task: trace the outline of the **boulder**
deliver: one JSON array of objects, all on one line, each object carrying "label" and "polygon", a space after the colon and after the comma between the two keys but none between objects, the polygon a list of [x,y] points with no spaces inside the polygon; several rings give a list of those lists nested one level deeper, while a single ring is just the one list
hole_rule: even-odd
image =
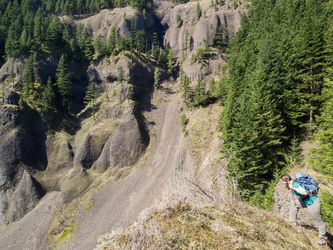
[{"label": "boulder", "polygon": [[109,131],[104,130],[100,128],[96,130],[93,130],[87,134],[79,145],[76,151],[74,159],[74,166],[81,166],[86,169],[89,169],[98,158],[100,155],[105,144],[107,140],[110,135]]},{"label": "boulder", "polygon": [[74,199],[75,198],[80,196],[81,195],[88,189],[92,182],[91,176],[82,168],[78,168],[72,170],[65,179],[62,185],[60,191],[61,191],[62,199],[64,203],[68,203]]},{"label": "boulder", "polygon": [[2,102],[0,99],[0,105],[3,104],[1,105],[5,104],[18,105],[19,99],[20,99],[20,95],[12,90],[8,89],[10,90],[6,90],[4,94]]},{"label": "boulder", "polygon": [[104,171],[111,167],[117,167],[122,168],[122,167],[134,165],[147,147],[149,143],[149,138],[148,133],[145,128],[142,118],[138,118],[135,114],[134,106],[128,106],[124,112],[122,119],[117,128],[115,132],[111,135],[106,143],[100,156],[94,165],[93,168],[99,171]]},{"label": "boulder", "polygon": [[[28,109],[24,112],[20,111],[17,105],[9,104],[0,105],[0,190],[0,216],[9,215],[8,220],[13,221],[22,217],[24,213],[28,211],[35,203],[34,193],[30,198],[24,193],[23,189],[27,186],[27,190],[34,190],[29,181],[29,176],[26,169],[45,170],[47,164],[45,144],[45,137],[42,123],[40,118],[36,113],[32,112]],[[8,96],[14,98],[7,98],[15,103],[17,97],[16,94],[8,92]],[[8,205],[10,205],[10,215],[7,211]],[[21,207],[21,202],[28,202]],[[6,220],[0,219],[0,223]]]},{"label": "boulder", "polygon": [[40,185],[32,178],[28,172],[24,170],[23,173],[22,178],[17,187],[8,204],[7,219],[8,222],[12,222],[16,221],[20,219],[28,212],[35,207],[39,200],[40,196],[42,192]]},{"label": "boulder", "polygon": [[285,187],[285,186],[282,181],[283,180],[280,180],[277,185],[275,189],[275,192],[273,198],[275,202],[274,206],[273,213],[278,215],[283,218],[287,219],[289,218],[290,202],[293,198],[292,192],[287,190]]}]

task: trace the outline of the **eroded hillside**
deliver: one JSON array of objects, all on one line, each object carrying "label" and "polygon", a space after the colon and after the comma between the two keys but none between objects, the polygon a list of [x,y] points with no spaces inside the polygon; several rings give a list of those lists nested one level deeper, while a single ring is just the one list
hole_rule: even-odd
[{"label": "eroded hillside", "polygon": [[[78,62],[71,60],[68,65],[73,83],[73,99],[68,114],[63,110],[57,116],[45,116],[40,106],[32,103],[42,97],[38,91],[39,86],[36,82],[24,98],[25,71],[31,57],[24,56],[7,60],[0,70],[2,94],[0,113],[1,156],[0,181],[1,188],[0,199],[1,247],[40,249],[51,248],[67,249],[71,248],[90,249],[96,245],[98,236],[117,227],[131,224],[140,212],[149,206],[165,192],[181,189],[190,194],[194,186],[185,181],[184,176],[191,182],[196,180],[196,172],[208,169],[219,170],[221,163],[219,152],[220,143],[215,128],[222,108],[218,103],[205,108],[188,110],[182,96],[179,67],[188,75],[194,87],[201,78],[218,79],[224,61],[216,49],[205,62],[194,60],[197,49],[203,46],[204,40],[212,42],[212,38],[221,24],[228,28],[229,35],[233,35],[240,25],[240,19],[244,9],[231,10],[228,6],[213,8],[208,2],[202,1],[203,16],[198,20],[190,18],[197,7],[191,2],[174,6],[169,2],[160,2],[155,12],[144,16],[138,11],[129,7],[111,10],[102,10],[99,14],[78,20],[67,16],[60,18],[74,28],[82,24],[93,38],[100,36],[106,39],[110,34],[111,27],[115,27],[125,39],[132,36],[133,24],[147,35],[146,43],[153,39],[153,33],[157,33],[159,46],[170,46],[176,61],[171,77],[154,57],[134,51],[123,51],[117,55],[101,58],[96,54],[91,62]],[[57,69],[60,59],[49,54],[34,64],[35,81],[47,82],[48,77],[57,78]],[[99,96],[94,102],[84,106],[82,102],[89,80],[93,77]],[[182,47],[188,38],[189,45],[186,51],[187,57],[180,60]],[[188,120],[187,129],[182,128],[180,118],[184,114]],[[160,83],[156,84],[155,72],[157,67],[160,73]],[[177,24],[177,13],[183,21],[182,25]]]}]

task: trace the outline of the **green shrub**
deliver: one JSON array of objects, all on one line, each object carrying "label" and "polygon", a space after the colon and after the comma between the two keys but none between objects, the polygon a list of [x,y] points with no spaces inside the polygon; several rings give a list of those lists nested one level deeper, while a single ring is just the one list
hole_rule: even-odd
[{"label": "green shrub", "polygon": [[188,134],[188,131],[186,129],[187,123],[188,125],[189,119],[185,116],[187,115],[183,114],[182,115],[180,119],[181,124],[182,128],[182,132],[185,133],[185,138]]},{"label": "green shrub", "polygon": [[183,21],[181,19],[180,15],[178,13],[177,16],[177,27],[178,29],[181,25],[182,27]]},{"label": "green shrub", "polygon": [[322,215],[324,220],[329,227],[333,229],[333,195],[328,192],[329,191],[325,191],[321,194],[322,210]]}]

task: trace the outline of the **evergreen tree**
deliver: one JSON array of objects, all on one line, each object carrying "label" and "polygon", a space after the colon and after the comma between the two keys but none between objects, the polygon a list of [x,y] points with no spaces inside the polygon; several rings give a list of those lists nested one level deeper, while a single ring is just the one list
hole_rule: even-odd
[{"label": "evergreen tree", "polygon": [[325,78],[325,87],[323,91],[323,96],[325,100],[321,109],[321,114],[318,118],[319,122],[319,130],[315,134],[313,138],[319,142],[319,148],[314,148],[311,150],[312,154],[312,158],[311,160],[315,169],[328,175],[333,176],[333,143],[332,145],[333,137],[333,69],[329,67],[328,72],[330,74],[329,78]]},{"label": "evergreen tree", "polygon": [[44,31],[43,22],[43,18],[44,20],[43,14],[41,9],[38,9],[38,10],[35,17],[34,24],[34,43],[38,51],[39,49],[40,51],[43,40],[43,29]]},{"label": "evergreen tree", "polygon": [[116,49],[117,41],[117,37],[116,28],[117,27],[113,26],[110,31],[110,34],[108,40],[107,47],[109,54],[111,54],[112,55]]},{"label": "evergreen tree", "polygon": [[97,55],[97,57],[102,57],[106,55],[107,49],[105,45],[105,43],[103,39],[101,34],[100,34],[95,38],[94,43],[94,48]]},{"label": "evergreen tree", "polygon": [[199,20],[202,14],[202,12],[199,2],[197,4],[197,19]]},{"label": "evergreen tree", "polygon": [[206,86],[205,81],[204,81],[200,78],[199,77],[195,90],[195,94],[194,98],[197,106],[198,105],[203,104],[207,97],[206,94]]},{"label": "evergreen tree", "polygon": [[23,98],[25,102],[29,102],[29,99],[30,91],[32,88],[32,87],[34,80],[33,60],[33,55],[30,55],[25,64],[25,65],[24,69],[22,73],[23,91]]},{"label": "evergreen tree", "polygon": [[95,119],[96,100],[97,96],[97,91],[95,87],[96,82],[95,77],[91,77],[89,80],[89,85],[88,85],[86,93],[84,99],[84,103],[87,105],[91,104],[91,108],[93,112],[94,118]]},{"label": "evergreen tree", "polygon": [[23,53],[27,53],[28,49],[29,51],[31,41],[30,40],[25,29],[24,29],[19,40],[20,47],[20,51]]},{"label": "evergreen tree", "polygon": [[172,75],[173,74],[174,64],[174,58],[173,53],[171,49],[169,49],[167,60],[168,60],[167,65],[167,71],[168,75]]},{"label": "evergreen tree", "polygon": [[225,28],[223,24],[222,24],[218,27],[218,31],[216,32],[215,41],[216,47],[223,52],[225,53],[229,38],[228,36],[228,32],[226,28]]},{"label": "evergreen tree", "polygon": [[291,141],[290,144],[289,151],[285,158],[288,165],[286,166],[291,167],[300,167],[301,163],[302,163],[302,159],[301,155],[302,149],[296,136],[294,136]]},{"label": "evergreen tree", "polygon": [[53,86],[52,82],[51,77],[48,77],[47,83],[44,90],[42,100],[42,108],[43,112],[48,113],[55,107],[56,96],[52,86]]},{"label": "evergreen tree", "polygon": [[117,69],[118,73],[117,80],[120,84],[121,83],[124,81],[124,70],[122,66],[121,66]]},{"label": "evergreen tree", "polygon": [[251,194],[254,189],[261,187],[271,179],[280,155],[279,148],[284,140],[283,133],[285,129],[282,123],[281,115],[276,108],[277,104],[273,98],[268,87],[265,82],[263,71],[259,71],[253,76],[252,85],[249,91],[245,91],[236,99],[232,90],[231,90],[226,106],[221,119],[222,135],[224,141],[223,152],[234,154],[232,160],[228,166],[228,171],[230,171],[230,177],[237,178],[241,189],[244,193]]},{"label": "evergreen tree", "polygon": [[60,96],[61,102],[63,106],[63,107],[68,108],[68,105],[71,99],[72,89],[71,75],[68,71],[68,66],[66,62],[65,55],[63,54],[60,59],[58,63],[58,66],[56,72],[56,85],[58,89]]},{"label": "evergreen tree", "polygon": [[97,95],[97,90],[95,88],[96,81],[94,76],[89,79],[89,85],[88,85],[84,100],[84,103],[88,105],[90,103],[92,103],[93,106],[96,99]]},{"label": "evergreen tree", "polygon": [[59,55],[59,56],[64,52],[63,49],[62,30],[62,26],[60,22],[59,18],[56,17],[48,26],[45,36],[45,46],[47,50],[51,51],[53,56]]},{"label": "evergreen tree", "polygon": [[183,81],[181,85],[182,85],[183,91],[182,97],[184,98],[184,102],[188,104],[190,104],[192,101],[193,93],[192,89],[190,85],[190,81],[189,77],[185,74],[184,73]]}]

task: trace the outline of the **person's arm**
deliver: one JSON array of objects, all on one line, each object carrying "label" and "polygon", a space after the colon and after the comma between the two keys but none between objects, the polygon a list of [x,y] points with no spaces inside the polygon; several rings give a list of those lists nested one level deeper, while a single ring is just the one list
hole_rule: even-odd
[{"label": "person's arm", "polygon": [[289,183],[289,187],[292,191],[293,190],[298,193],[302,195],[307,195],[307,193],[305,189],[301,186],[297,188],[296,189],[293,185],[293,183],[291,180]]}]

